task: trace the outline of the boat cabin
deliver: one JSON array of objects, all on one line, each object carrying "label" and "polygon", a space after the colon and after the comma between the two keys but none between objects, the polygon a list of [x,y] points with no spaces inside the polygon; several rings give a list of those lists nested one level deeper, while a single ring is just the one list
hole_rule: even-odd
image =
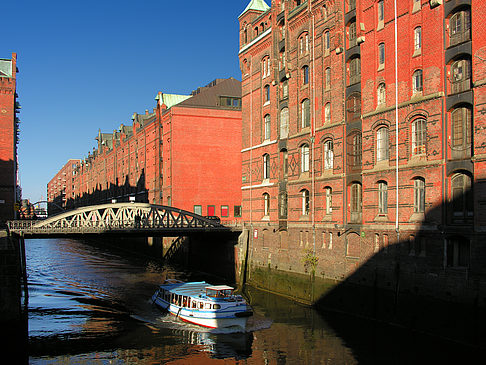
[{"label": "boat cabin", "polygon": [[216,286],[212,286],[206,287],[206,296],[210,298],[225,298],[229,297],[233,295],[234,288],[224,285],[220,285]]}]

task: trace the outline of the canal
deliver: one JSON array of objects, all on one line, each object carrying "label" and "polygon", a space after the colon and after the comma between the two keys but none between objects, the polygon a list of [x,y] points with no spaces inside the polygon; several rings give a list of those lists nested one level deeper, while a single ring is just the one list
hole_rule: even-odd
[{"label": "canal", "polygon": [[226,330],[208,330],[181,322],[155,308],[150,299],[157,286],[166,278],[175,278],[183,280],[205,280],[214,284],[225,283],[224,279],[163,265],[149,258],[69,239],[39,239],[26,241],[29,292],[28,313],[28,354],[25,360],[30,364],[323,364],[331,365],[374,364],[464,364],[477,353],[466,346],[450,343],[385,325],[333,313],[321,313],[277,296],[250,288],[246,289],[245,294],[256,314],[250,319],[247,333],[233,333]]}]

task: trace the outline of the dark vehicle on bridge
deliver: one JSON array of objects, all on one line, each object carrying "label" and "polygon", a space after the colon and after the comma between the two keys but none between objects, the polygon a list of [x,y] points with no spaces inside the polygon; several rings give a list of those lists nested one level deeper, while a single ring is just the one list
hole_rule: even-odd
[{"label": "dark vehicle on bridge", "polygon": [[221,221],[220,217],[216,216],[204,216],[204,218],[208,219],[215,222],[215,223],[220,224],[221,222]]}]

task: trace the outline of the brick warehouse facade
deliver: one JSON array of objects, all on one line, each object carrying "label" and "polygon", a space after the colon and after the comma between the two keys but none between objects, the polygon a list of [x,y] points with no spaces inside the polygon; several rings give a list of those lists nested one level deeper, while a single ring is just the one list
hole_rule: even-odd
[{"label": "brick warehouse facade", "polygon": [[[465,0],[397,1],[397,45],[395,53],[395,16],[393,0],[366,1],[320,0],[311,1],[273,0],[270,8],[263,0],[252,0],[240,16],[240,65],[242,73],[242,113],[243,119],[242,178],[243,220],[249,236],[248,259],[253,272],[262,272],[270,267],[274,273],[305,273],[315,265],[315,276],[328,280],[366,282],[386,288],[392,286],[398,269],[404,278],[401,288],[432,293],[437,297],[459,301],[478,294],[482,306],[486,297],[484,283],[486,251],[483,243],[486,224],[485,152],[486,138],[485,129],[486,30],[482,22],[486,9],[485,2]],[[293,288],[254,274],[261,286],[290,295]],[[301,300],[316,301],[315,293]]]},{"label": "brick warehouse facade", "polygon": [[48,185],[49,201],[59,200],[59,191],[55,189],[59,177],[72,176],[72,186],[66,186],[65,199],[60,200],[65,208],[119,201],[127,201],[131,198],[137,201],[167,205],[209,216],[219,215],[222,221],[234,222],[241,220],[241,86],[240,81],[231,78],[216,80],[204,87],[199,88],[190,95],[179,95],[158,93],[156,97],[157,105],[152,113],[134,114],[132,126],[122,125],[112,133],[99,132],[96,138],[98,145],[84,160],[77,162],[74,171],[69,171],[74,160],[70,160]]},{"label": "brick warehouse facade", "polygon": [[0,59],[0,224],[15,217],[15,204],[20,201],[20,190],[17,185],[17,158],[18,128],[19,121],[16,115],[19,112],[20,106],[17,100],[16,88],[17,62],[17,56],[14,52],[11,59]]}]

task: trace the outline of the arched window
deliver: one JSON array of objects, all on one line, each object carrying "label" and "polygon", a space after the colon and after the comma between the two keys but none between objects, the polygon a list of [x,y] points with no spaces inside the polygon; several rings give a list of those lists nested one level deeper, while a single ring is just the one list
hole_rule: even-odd
[{"label": "arched window", "polygon": [[264,88],[264,101],[265,103],[269,103],[270,101],[270,87],[269,85],[265,85]]},{"label": "arched window", "polygon": [[348,31],[348,40],[349,44],[348,48],[350,48],[356,45],[357,44],[356,39],[357,41],[356,28],[356,22],[354,19],[350,24],[349,22]]},{"label": "arched window", "polygon": [[263,179],[269,179],[270,177],[270,155],[268,154],[264,154],[263,157]]},{"label": "arched window", "polygon": [[458,107],[453,110],[451,114],[452,124],[452,147],[455,149],[463,150],[467,148],[471,145],[472,126],[471,119],[471,110],[466,107]]},{"label": "arched window", "polygon": [[264,118],[264,140],[270,140],[271,136],[271,119],[269,114],[266,114]]},{"label": "arched window", "polygon": [[378,184],[378,214],[386,214],[388,211],[388,186],[387,182],[383,181],[379,181]]},{"label": "arched window", "polygon": [[268,193],[264,193],[263,195],[264,211],[264,216],[269,216],[270,208],[270,195]]},{"label": "arched window", "polygon": [[287,106],[280,111],[280,138],[287,138],[289,133],[289,112]]},{"label": "arched window", "polygon": [[459,59],[451,64],[451,82],[450,84],[451,88],[450,92],[453,94],[463,92],[469,90],[471,87],[471,64],[469,60],[465,59]]},{"label": "arched window", "polygon": [[360,57],[354,57],[349,61],[348,66],[349,72],[348,70],[349,76],[349,81],[348,85],[352,85],[360,82],[361,78],[360,72],[361,68],[360,67]]},{"label": "arched window", "polygon": [[424,179],[420,177],[414,179],[414,213],[424,213],[425,211],[425,179]]},{"label": "arched window", "polygon": [[309,82],[309,68],[307,65],[302,67],[302,83],[303,85],[307,85]]},{"label": "arched window", "polygon": [[331,139],[327,140],[323,143],[323,150],[324,169],[332,169],[333,167],[334,154],[333,147],[333,142]]},{"label": "arched window", "polygon": [[304,99],[301,103],[301,126],[302,128],[306,128],[310,126],[310,100],[308,99]]},{"label": "arched window", "polygon": [[422,118],[417,118],[412,123],[412,155],[418,155],[426,153],[426,120]]},{"label": "arched window", "polygon": [[324,191],[325,193],[325,211],[326,215],[328,215],[332,214],[332,188],[330,187],[325,187]]},{"label": "arched window", "polygon": [[287,178],[288,174],[288,151],[285,149],[283,149],[279,152],[281,152],[281,170],[283,177],[283,178]]},{"label": "arched window", "polygon": [[383,43],[378,44],[379,68],[383,68],[385,63],[385,44]]},{"label": "arched window", "polygon": [[467,41],[471,39],[470,33],[471,29],[470,10],[468,9],[466,10],[458,11],[451,16],[449,23],[449,41],[450,47],[460,43]]},{"label": "arched window", "polygon": [[422,31],[420,26],[414,29],[414,51],[416,52],[422,49]]},{"label": "arched window", "polygon": [[456,220],[463,221],[468,218],[472,218],[473,214],[473,196],[472,191],[471,178],[469,175],[462,173],[456,173],[451,179],[451,195],[452,205],[453,219]]},{"label": "arched window", "polygon": [[270,76],[270,57],[267,56],[262,59],[262,78],[266,78],[266,77]]},{"label": "arched window", "polygon": [[287,218],[287,203],[288,205],[287,198],[287,193],[283,192],[279,194],[279,203],[280,207],[279,208],[279,212],[280,218]]},{"label": "arched window", "polygon": [[361,119],[361,94],[358,92],[354,92],[356,93],[353,93],[347,98],[346,103],[346,108],[347,122],[350,123],[358,121]]},{"label": "arched window", "polygon": [[350,211],[351,215],[350,217],[352,222],[358,222],[361,220],[362,208],[362,185],[358,182],[353,182],[350,187]]},{"label": "arched window", "polygon": [[284,99],[288,97],[288,80],[286,79],[281,82],[281,95],[282,99]]},{"label": "arched window", "polygon": [[378,85],[377,92],[377,105],[380,106],[386,105],[386,87],[385,83],[381,83]]},{"label": "arched window", "polygon": [[326,90],[330,90],[331,84],[331,70],[328,66],[325,70],[325,86]]},{"label": "arched window", "polygon": [[324,120],[327,124],[327,122],[331,122],[331,105],[329,102],[325,104],[324,113]]},{"label": "arched window", "polygon": [[382,126],[377,130],[376,137],[376,158],[377,162],[387,160],[389,159],[389,139],[388,128],[384,126]]},{"label": "arched window", "polygon": [[351,170],[361,167],[362,153],[362,141],[360,132],[352,132],[348,137],[348,168]]},{"label": "arched window", "polygon": [[300,55],[304,55],[308,53],[309,51],[309,36],[307,32],[303,34],[302,34],[299,39],[299,45]]},{"label": "arched window", "polygon": [[310,162],[309,145],[305,143],[306,144],[301,145],[300,149],[301,161],[301,172],[308,172],[309,170]]},{"label": "arched window", "polygon": [[330,50],[330,33],[329,31],[325,31],[324,36],[324,47],[326,52],[329,52]]},{"label": "arched window", "polygon": [[308,190],[307,189],[303,189],[302,191],[301,189],[302,205],[302,215],[309,215],[310,209],[310,195]]},{"label": "arched window", "polygon": [[420,68],[413,73],[412,81],[413,85],[413,93],[423,92],[423,78],[422,71]]}]

